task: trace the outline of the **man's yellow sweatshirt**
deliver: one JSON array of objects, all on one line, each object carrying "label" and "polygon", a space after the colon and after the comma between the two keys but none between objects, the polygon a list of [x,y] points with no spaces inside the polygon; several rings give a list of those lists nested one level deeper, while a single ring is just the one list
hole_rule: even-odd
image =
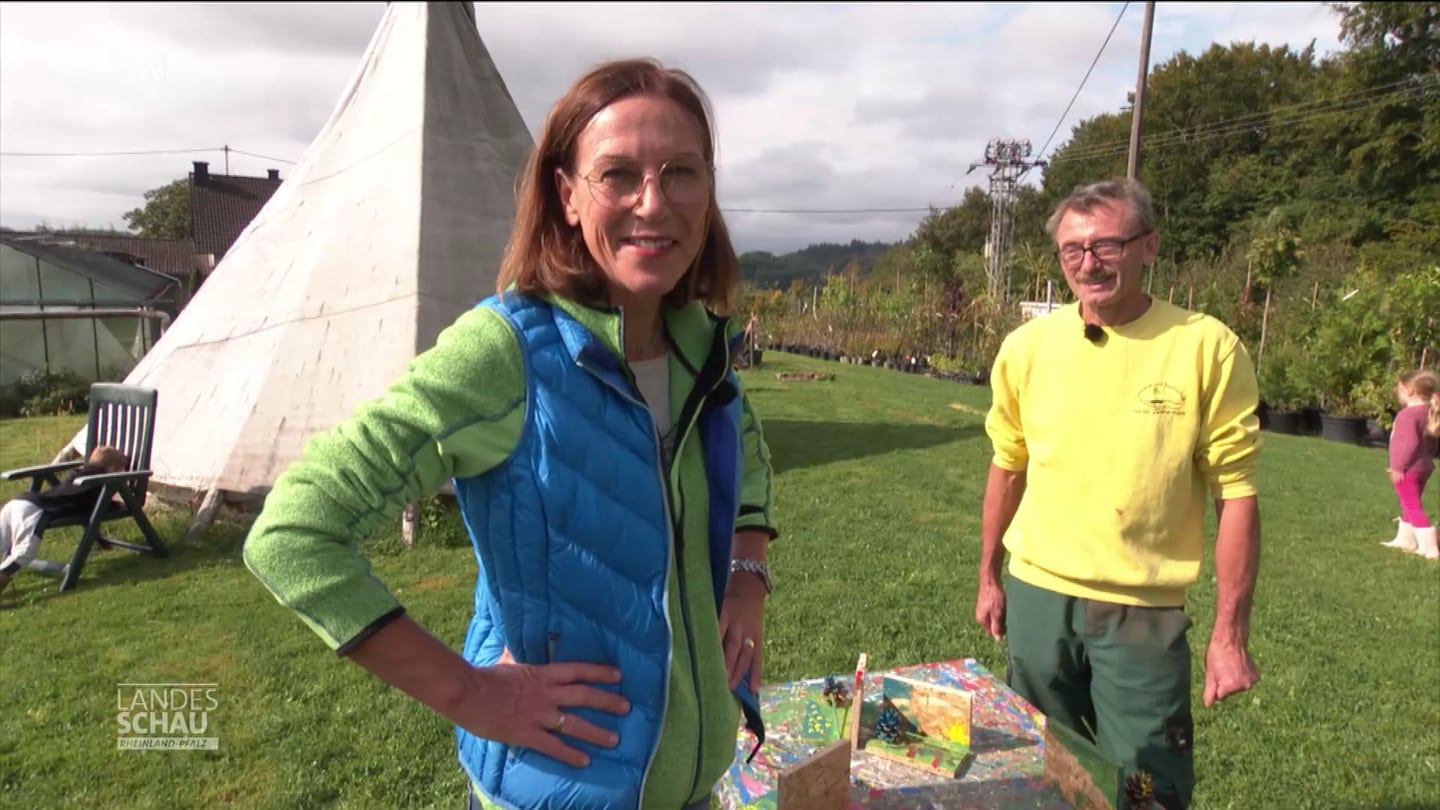
[{"label": "man's yellow sweatshirt", "polygon": [[1105,330],[1098,342],[1087,339],[1077,303],[1025,323],[1004,339],[991,373],[993,401],[985,426],[994,447],[993,463],[1006,470],[1026,473],[1026,491],[1003,541],[1011,556],[1010,573],[1024,582],[1064,594],[1131,605],[1168,607],[1184,605],[1185,590],[1197,579],[1203,556],[1202,527],[1209,498],[1232,499],[1256,495],[1256,460],[1259,447],[1258,387],[1253,364],[1238,337],[1219,320],[1156,300],[1137,321]]}]

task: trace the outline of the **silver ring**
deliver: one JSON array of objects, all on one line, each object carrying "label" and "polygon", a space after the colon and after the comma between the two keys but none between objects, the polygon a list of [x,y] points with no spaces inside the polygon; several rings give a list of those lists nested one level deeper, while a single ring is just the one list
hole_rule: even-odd
[{"label": "silver ring", "polygon": [[553,730],[557,733],[562,733],[567,717],[565,713],[561,711],[560,717]]},{"label": "silver ring", "polygon": [[743,638],[742,645],[746,648],[753,648],[755,645],[755,641],[751,638]]}]

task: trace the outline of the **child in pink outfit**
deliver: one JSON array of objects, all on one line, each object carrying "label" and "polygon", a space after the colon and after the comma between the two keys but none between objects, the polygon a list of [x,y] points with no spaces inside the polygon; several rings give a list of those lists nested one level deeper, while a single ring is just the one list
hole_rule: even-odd
[{"label": "child in pink outfit", "polygon": [[1396,416],[1390,439],[1388,471],[1402,509],[1396,538],[1381,545],[1413,552],[1430,559],[1440,559],[1440,547],[1437,543],[1437,529],[1423,510],[1422,493],[1435,468],[1434,461],[1440,436],[1440,376],[1429,370],[1418,370],[1401,377],[1396,388],[1396,394],[1403,408]]}]

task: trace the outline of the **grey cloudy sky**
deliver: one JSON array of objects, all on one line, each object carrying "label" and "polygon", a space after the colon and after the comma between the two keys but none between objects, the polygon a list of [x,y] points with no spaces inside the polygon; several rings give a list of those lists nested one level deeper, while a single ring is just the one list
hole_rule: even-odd
[{"label": "grey cloudy sky", "polygon": [[[1029,138],[1037,152],[1050,135],[1121,10],[1121,3],[681,5],[477,3],[478,28],[532,133],[565,86],[594,62],[618,56],[649,54],[693,72],[715,102],[720,136],[720,196],[740,250],[788,251],[819,241],[900,240],[911,234],[924,213],[748,213],[732,209],[920,208],[954,204],[969,186],[987,182],[983,168],[966,175],[992,137]],[[207,148],[196,154],[71,157],[0,156],[0,225],[125,226],[122,213],[141,204],[143,191],[185,176],[193,159],[224,171],[223,146],[297,162],[334,108],[384,13],[384,2],[344,4],[0,4],[0,152],[76,153]],[[1213,42],[1250,41],[1303,48],[1313,40],[1322,54],[1338,48],[1338,18],[1321,3],[1164,3],[1158,3],[1150,63],[1159,64],[1183,49],[1195,54]],[[1144,3],[1132,3],[1049,150],[1063,144],[1075,122],[1122,107],[1135,81]],[[230,172],[256,175],[289,165],[231,153]]]}]

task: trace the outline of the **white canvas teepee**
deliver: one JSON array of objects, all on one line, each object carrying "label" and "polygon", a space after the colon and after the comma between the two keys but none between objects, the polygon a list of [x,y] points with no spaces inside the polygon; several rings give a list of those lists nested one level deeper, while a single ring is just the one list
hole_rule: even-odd
[{"label": "white canvas teepee", "polygon": [[[307,438],[334,425],[401,376],[411,358],[432,346],[441,330],[492,291],[513,218],[514,186],[534,142],[476,29],[471,3],[389,3],[357,72],[302,160],[228,252],[176,321],[124,381],[159,390],[151,479],[162,491],[261,496],[299,455]],[[69,447],[84,451],[83,431]]]}]

